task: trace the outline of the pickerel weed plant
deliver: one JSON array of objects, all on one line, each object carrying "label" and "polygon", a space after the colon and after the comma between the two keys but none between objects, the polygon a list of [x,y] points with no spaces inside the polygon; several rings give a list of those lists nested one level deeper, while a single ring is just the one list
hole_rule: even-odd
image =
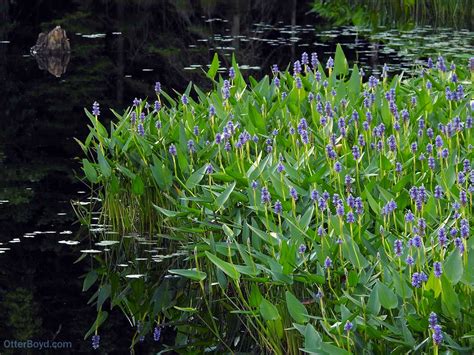
[{"label": "pickerel weed plant", "polygon": [[[89,333],[99,334],[106,300],[110,298],[110,306],[119,306],[140,331],[134,339],[161,331],[163,324],[177,332],[175,343],[166,346],[179,352],[211,350],[230,353],[240,351],[281,354],[314,353],[320,354],[433,352],[446,351],[469,353],[473,346],[473,325],[474,243],[471,237],[474,181],[473,156],[472,91],[473,59],[467,71],[462,63],[447,63],[443,57],[431,60],[413,76],[389,75],[390,68],[385,65],[381,77],[370,76],[367,80],[355,64],[351,71],[339,45],[334,56],[320,63],[316,54],[304,55],[286,72],[273,65],[271,74],[258,81],[251,77],[244,79],[235,60],[225,76],[216,78],[220,65],[216,54],[207,74],[215,88],[206,93],[190,83],[185,93],[174,99],[156,84],[156,101],[137,100],[122,114],[115,113],[108,131],[102,124],[98,104],[90,114],[90,134],[82,145],[84,175],[102,201],[101,220],[112,225],[123,245],[125,233],[140,232],[156,250],[164,250],[171,262],[142,266],[143,279],[129,279],[117,265],[121,257],[99,258],[106,265],[85,278],[87,289],[99,278],[102,282],[96,294],[99,318]],[[126,260],[132,258],[135,248],[128,248]]]}]

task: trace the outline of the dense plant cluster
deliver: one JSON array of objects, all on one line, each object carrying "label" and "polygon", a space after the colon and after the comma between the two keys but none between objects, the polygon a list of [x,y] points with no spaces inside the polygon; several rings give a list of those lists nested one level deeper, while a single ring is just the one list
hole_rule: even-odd
[{"label": "dense plant cluster", "polygon": [[[305,352],[318,354],[371,353],[449,350],[468,353],[472,348],[474,244],[471,237],[473,184],[472,73],[440,58],[427,64],[415,77],[389,76],[385,65],[381,78],[367,77],[355,64],[351,72],[340,45],[334,57],[321,64],[316,54],[305,54],[286,72],[274,66],[270,78],[244,80],[235,61],[224,77],[215,78],[220,66],[216,55],[207,74],[216,87],[209,94],[192,85],[175,101],[156,84],[156,102],[136,99],[123,115],[116,114],[109,131],[101,124],[98,104],[89,115],[92,125],[89,137],[81,145],[87,157],[82,163],[87,180],[99,187],[103,220],[122,233],[134,231],[148,234],[147,239],[170,254],[186,256],[145,270],[143,279],[127,279],[128,288],[116,286],[126,281],[118,271],[111,287],[103,277],[98,293],[100,313],[107,297],[141,327],[141,334],[160,332],[159,322],[176,330],[180,349],[266,352],[280,354]],[[171,290],[169,274],[175,277],[182,290]],[[88,288],[98,278],[87,277]]]}]

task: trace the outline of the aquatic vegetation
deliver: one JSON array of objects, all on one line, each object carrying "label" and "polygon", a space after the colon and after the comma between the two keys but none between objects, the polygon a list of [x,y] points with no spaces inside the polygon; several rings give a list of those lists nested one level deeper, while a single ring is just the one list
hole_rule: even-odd
[{"label": "aquatic vegetation", "polygon": [[[235,60],[224,76],[217,77],[219,61],[216,55],[207,74],[215,88],[207,94],[191,83],[175,100],[156,83],[156,102],[138,99],[122,114],[115,112],[108,131],[101,122],[104,116],[87,112],[92,128],[85,142],[80,143],[86,157],[82,160],[85,178],[102,200],[101,222],[112,225],[126,256],[111,251],[111,258],[94,258],[104,265],[85,276],[84,290],[102,280],[94,297],[99,315],[86,337],[97,332],[106,316],[105,306],[119,306],[137,329],[132,345],[148,334],[159,341],[167,341],[160,331],[172,328],[175,332],[174,344],[167,343],[165,347],[179,351],[213,350],[221,352],[252,351],[275,353],[360,353],[363,349],[371,353],[450,350],[467,353],[473,347],[472,330],[474,247],[472,239],[472,195],[474,187],[472,113],[472,73],[464,63],[448,63],[442,56],[426,64],[416,76],[390,75],[390,67],[384,67],[382,78],[372,76],[365,81],[356,64],[351,71],[341,47],[321,65],[317,56],[305,54],[285,72],[273,65],[271,77],[244,79]],[[131,260],[136,250],[129,239],[121,236],[134,231],[146,236],[143,241],[166,253],[157,264],[136,267],[133,278],[117,266],[122,260]]]},{"label": "aquatic vegetation", "polygon": [[404,0],[400,1],[394,0],[379,1],[375,0],[337,0],[329,1],[315,0],[313,3],[313,10],[323,17],[331,20],[334,24],[343,25],[350,23],[367,26],[368,25],[375,28],[381,26],[394,26],[402,28],[412,28],[416,26],[430,25],[436,27],[442,27],[449,26],[455,28],[465,28],[472,29],[472,11],[469,0]]}]

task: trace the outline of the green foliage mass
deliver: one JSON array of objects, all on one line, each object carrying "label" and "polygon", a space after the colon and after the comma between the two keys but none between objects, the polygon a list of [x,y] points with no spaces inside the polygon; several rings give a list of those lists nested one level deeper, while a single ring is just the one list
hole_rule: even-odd
[{"label": "green foliage mass", "polygon": [[[157,324],[174,331],[174,342],[165,338],[166,348],[181,352],[212,350],[219,352],[253,351],[281,354],[313,353],[317,354],[435,352],[441,349],[465,354],[472,350],[474,245],[472,240],[473,138],[471,115],[472,74],[464,69],[465,62],[442,71],[435,66],[410,77],[398,75],[365,81],[356,64],[350,71],[342,49],[338,46],[332,68],[303,66],[301,73],[277,72],[258,81],[251,77],[245,81],[234,60],[232,67],[236,77],[223,80],[216,55],[207,74],[215,88],[206,93],[191,84],[177,100],[162,91],[157,92],[156,104],[142,101],[115,117],[108,130],[100,123],[101,118],[86,111],[91,123],[88,139],[80,143],[85,155],[83,162],[85,179],[97,189],[101,202],[101,222],[112,224],[123,252],[109,251],[111,258],[94,257],[104,265],[87,276],[84,285],[86,290],[101,279],[95,298],[100,316],[86,336],[96,331],[105,320],[108,307],[120,307],[133,324],[141,323],[141,334],[151,333]],[[147,266],[122,268],[117,265],[138,256],[129,232],[140,232],[146,242],[162,251]],[[439,345],[434,344],[427,317],[435,311],[444,338]],[[435,262],[441,262],[441,275],[433,273]]]}]

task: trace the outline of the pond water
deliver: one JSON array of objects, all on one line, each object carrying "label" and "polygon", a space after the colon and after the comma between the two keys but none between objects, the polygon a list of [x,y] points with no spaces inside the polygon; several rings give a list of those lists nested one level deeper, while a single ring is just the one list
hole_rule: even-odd
[{"label": "pond water", "polygon": [[[0,306],[0,339],[64,340],[72,342],[74,352],[89,351],[91,342],[82,338],[96,317],[96,309],[86,304],[92,292],[82,292],[82,276],[91,268],[88,258],[76,263],[82,252],[113,247],[111,243],[94,244],[87,233],[79,227],[70,201],[87,201],[89,190],[76,179],[80,173],[76,158],[82,154],[73,137],[83,140],[87,132],[87,120],[82,109],[96,100],[100,102],[103,117],[109,117],[108,108],[120,110],[129,105],[134,97],[152,96],[155,81],[161,81],[164,90],[183,92],[189,80],[208,86],[203,74],[215,51],[219,53],[224,66],[228,66],[234,52],[243,72],[256,77],[268,74],[273,63],[284,67],[300,57],[303,52],[316,52],[323,63],[334,51],[337,43],[341,43],[349,59],[375,74],[380,73],[383,63],[387,62],[391,72],[414,72],[418,64],[429,56],[445,55],[449,59],[466,60],[474,53],[474,34],[471,28],[437,28],[426,26],[407,29],[380,28],[376,31],[351,25],[334,27],[331,21],[313,12],[309,13],[311,1],[202,1],[198,3],[183,1],[134,2],[127,5],[122,1],[82,2],[72,1],[13,2],[0,0],[0,91],[2,128],[0,132]],[[30,51],[40,31],[52,29],[56,24],[67,30],[72,50],[69,59],[59,63],[61,76],[51,66],[41,70]],[[133,331],[119,311],[111,314],[104,327],[101,346],[110,351],[128,349]],[[161,262],[158,251],[142,243],[140,258],[134,262]],[[130,278],[140,277],[140,267],[136,267]],[[142,349],[154,345],[145,341]]]}]

